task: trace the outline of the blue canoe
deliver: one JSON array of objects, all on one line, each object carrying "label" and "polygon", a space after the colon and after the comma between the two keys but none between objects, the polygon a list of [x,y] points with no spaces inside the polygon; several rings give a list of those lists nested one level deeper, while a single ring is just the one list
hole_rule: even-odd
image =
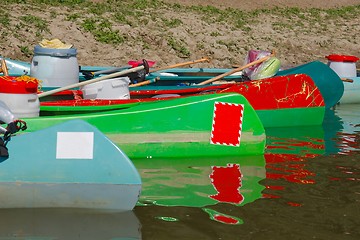
[{"label": "blue canoe", "polygon": [[124,153],[96,128],[82,120],[73,120],[31,133],[24,133],[13,136],[7,143],[8,157],[4,153],[0,159],[0,208],[78,208],[123,211],[132,210],[137,202],[140,194],[142,183],[139,173],[131,161]]}]

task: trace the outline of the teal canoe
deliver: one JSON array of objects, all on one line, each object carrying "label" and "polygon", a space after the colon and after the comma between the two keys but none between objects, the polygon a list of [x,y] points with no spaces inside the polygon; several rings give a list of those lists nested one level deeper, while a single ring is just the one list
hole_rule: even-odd
[{"label": "teal canoe", "polygon": [[6,137],[2,138],[0,164],[0,208],[73,208],[86,209],[109,210],[121,212],[132,210],[137,202],[141,191],[142,183],[140,175],[130,159],[120,149],[95,127],[82,120],[72,120],[61,123],[32,132],[25,132],[17,135],[11,136],[10,140]]},{"label": "teal canoe", "polygon": [[143,103],[114,110],[95,111],[91,113],[76,112],[78,108],[70,107],[56,107],[41,108],[40,117],[26,118],[22,119],[27,123],[28,131],[36,131],[72,119],[81,119],[95,126],[109,137],[115,143],[131,158],[146,157],[150,158],[159,157],[220,156],[258,155],[264,153],[265,145],[265,130],[257,114],[245,97],[237,93],[224,93],[220,94],[208,94]]},{"label": "teal canoe", "polygon": [[329,108],[334,107],[340,100],[344,93],[344,84],[340,77],[327,65],[319,61],[314,61],[309,63],[308,63],[292,68],[284,70],[278,72],[277,76],[285,76],[291,74],[305,74],[311,77],[314,81],[317,86],[320,90],[325,102],[326,107]]}]

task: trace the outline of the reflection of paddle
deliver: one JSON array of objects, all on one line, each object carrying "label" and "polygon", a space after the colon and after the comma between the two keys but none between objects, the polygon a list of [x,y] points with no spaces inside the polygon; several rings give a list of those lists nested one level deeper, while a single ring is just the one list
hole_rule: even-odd
[{"label": "reflection of paddle", "polygon": [[228,76],[235,73],[243,70],[249,67],[263,62],[269,59],[275,55],[275,54],[274,50],[270,55],[254,61],[249,63],[245,65],[231,70],[225,73],[219,75],[215,77],[204,81],[196,85],[205,85],[221,79],[224,77]]},{"label": "reflection of paddle", "polygon": [[104,76],[98,78],[94,78],[94,79],[81,82],[58,88],[51,90],[38,94],[38,96],[39,98],[47,96],[66,90],[73,88],[80,87],[89,84],[97,82],[104,80],[113,78],[125,75],[131,73],[141,70],[145,68],[142,64],[141,66],[140,66],[133,68],[114,73]]}]

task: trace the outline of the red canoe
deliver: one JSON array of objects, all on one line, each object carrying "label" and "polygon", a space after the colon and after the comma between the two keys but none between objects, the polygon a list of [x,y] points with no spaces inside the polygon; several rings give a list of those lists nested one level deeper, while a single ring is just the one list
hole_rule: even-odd
[{"label": "red canoe", "polygon": [[[65,91],[42,100],[41,105],[42,114],[58,114],[62,112],[81,112],[102,111],[129,107],[147,101],[155,101],[167,99],[165,96],[169,97],[190,96],[188,95],[227,92],[235,92],[241,94],[246,97],[258,114],[263,123],[264,127],[272,127],[321,125],[323,121],[325,110],[324,100],[319,90],[312,79],[308,75],[302,74],[293,74],[295,75],[279,76],[262,80],[218,85],[210,85],[187,87],[176,86],[176,88],[130,91],[131,99],[104,100],[98,99],[81,99],[81,91]],[[70,100],[52,100],[55,98],[65,98],[73,98]]]}]

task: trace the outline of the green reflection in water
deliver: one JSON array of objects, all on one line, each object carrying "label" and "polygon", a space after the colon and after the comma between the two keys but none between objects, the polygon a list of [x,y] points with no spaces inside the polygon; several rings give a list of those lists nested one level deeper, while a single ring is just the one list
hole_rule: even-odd
[{"label": "green reflection in water", "polygon": [[[139,171],[143,182],[143,187],[138,206],[152,204],[162,206],[178,206],[201,207],[217,204],[219,202],[224,202],[236,205],[244,205],[261,197],[261,192],[265,187],[258,182],[266,177],[264,155],[259,156],[237,157],[215,158],[161,159],[154,159],[148,160],[144,159],[132,160]],[[234,166],[239,167],[240,175],[238,180],[234,174]],[[224,168],[229,168],[229,175],[224,175],[227,173],[214,174],[218,171],[224,170]],[[238,189],[232,185],[238,181]],[[223,188],[222,185],[227,187]]]}]

